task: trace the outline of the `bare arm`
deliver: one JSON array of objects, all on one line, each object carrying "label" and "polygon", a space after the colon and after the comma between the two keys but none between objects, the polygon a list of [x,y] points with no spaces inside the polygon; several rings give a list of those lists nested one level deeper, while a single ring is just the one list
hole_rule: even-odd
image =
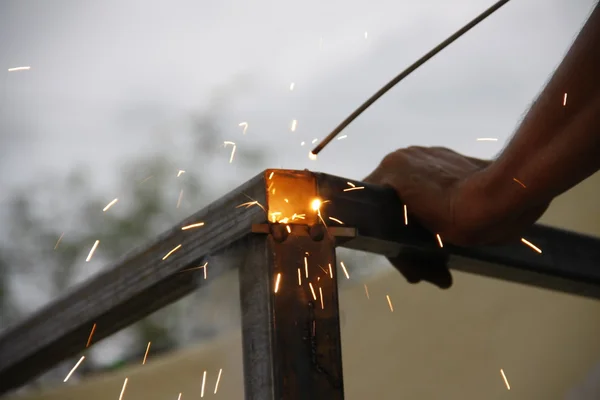
[{"label": "bare arm", "polygon": [[[600,169],[600,5],[596,5],[591,15],[553,76],[528,113],[509,144],[496,161],[481,173],[481,182],[485,192],[484,196],[495,201],[485,201],[493,209],[489,211],[499,215],[517,212],[522,208],[550,201],[554,197],[574,186]],[[565,92],[567,97],[564,105]]]}]

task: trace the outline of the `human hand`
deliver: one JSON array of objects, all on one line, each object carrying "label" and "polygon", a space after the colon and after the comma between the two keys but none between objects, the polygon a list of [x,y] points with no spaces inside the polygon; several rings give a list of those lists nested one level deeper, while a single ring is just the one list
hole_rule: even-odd
[{"label": "human hand", "polygon": [[[493,206],[494,199],[487,197],[489,193],[486,183],[485,171],[493,162],[464,156],[451,150],[440,147],[410,147],[405,149],[401,149],[387,155],[380,164],[364,181],[392,187],[406,206],[410,216],[432,232],[440,235],[444,243],[450,243],[461,246],[468,246],[506,242],[518,236],[522,229],[532,224],[543,214],[548,204],[526,207],[511,215]],[[439,254],[427,253],[414,249],[409,252],[390,260],[411,283],[426,280],[442,288],[451,286],[452,279],[445,265],[447,258]]]}]

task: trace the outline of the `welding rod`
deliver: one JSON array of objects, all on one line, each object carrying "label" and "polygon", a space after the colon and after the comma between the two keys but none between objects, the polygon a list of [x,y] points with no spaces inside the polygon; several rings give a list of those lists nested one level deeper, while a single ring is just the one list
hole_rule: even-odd
[{"label": "welding rod", "polygon": [[399,74],[373,95],[359,107],[343,121],[325,138],[312,150],[311,154],[315,156],[344,129],[355,119],[383,95],[398,83],[431,58],[468,31],[511,0],[500,0],[456,32],[427,53]]}]

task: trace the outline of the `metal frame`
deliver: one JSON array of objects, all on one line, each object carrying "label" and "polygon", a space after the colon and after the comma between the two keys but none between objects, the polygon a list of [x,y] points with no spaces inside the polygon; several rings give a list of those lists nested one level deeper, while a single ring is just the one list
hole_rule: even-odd
[{"label": "metal frame", "polygon": [[[509,281],[600,299],[600,239],[538,225],[526,232],[525,237],[543,249],[543,254],[536,253],[519,242],[501,247],[463,248],[449,246],[439,249],[435,236],[412,221],[405,226],[402,205],[392,189],[356,182],[352,191],[347,179],[309,171],[267,170],[158,237],[154,242],[125,256],[114,265],[0,335],[0,395],[18,387],[65,359],[75,356],[85,348],[91,328],[95,324],[94,343],[202,286],[206,270],[196,269],[212,256],[230,261],[221,265],[209,264],[210,278],[231,266],[239,269],[242,312],[245,386],[246,399],[266,399],[343,398],[343,384],[336,273],[329,273],[329,265],[335,266],[335,247],[339,246],[392,256],[407,249],[447,253],[450,268]],[[201,228],[185,230],[180,228],[201,221],[206,223]],[[323,201],[318,210],[311,209],[311,202],[317,198]],[[328,217],[344,221],[342,226]]]}]

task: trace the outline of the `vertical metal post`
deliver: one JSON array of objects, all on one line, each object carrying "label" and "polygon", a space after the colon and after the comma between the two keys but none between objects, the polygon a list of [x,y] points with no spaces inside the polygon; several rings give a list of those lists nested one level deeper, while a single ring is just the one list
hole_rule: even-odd
[{"label": "vertical metal post", "polygon": [[339,316],[334,237],[319,232],[320,228],[303,225],[283,225],[275,224],[270,226],[271,233],[254,235],[248,238],[247,248],[248,252],[240,271],[245,394],[246,400],[344,399]]}]

